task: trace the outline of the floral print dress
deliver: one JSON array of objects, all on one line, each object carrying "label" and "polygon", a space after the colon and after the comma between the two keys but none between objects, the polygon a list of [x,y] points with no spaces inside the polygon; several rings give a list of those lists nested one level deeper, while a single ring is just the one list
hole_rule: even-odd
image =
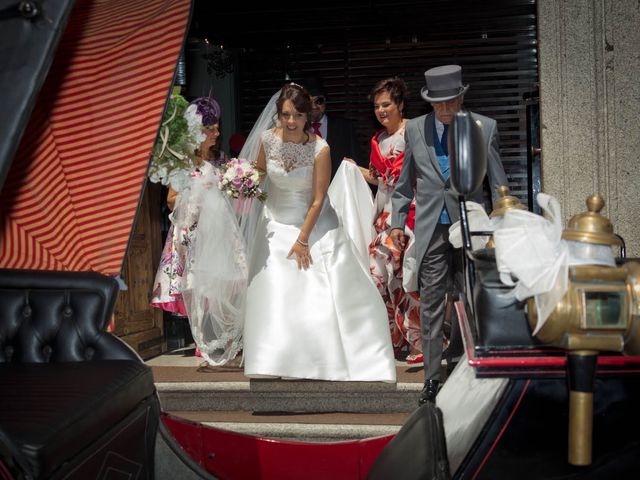
[{"label": "floral print dress", "polygon": [[[391,198],[402,167],[404,156],[404,126],[391,135],[385,130],[380,131],[371,139],[371,164],[378,173],[379,183],[376,199],[377,215],[374,224],[376,234],[369,247],[370,269],[372,277],[387,307],[392,342],[396,354],[407,347],[419,351],[423,350],[420,325],[420,306],[418,291],[407,292],[403,287],[403,260],[404,252],[395,247],[390,237],[391,215]],[[415,200],[413,200],[407,222],[407,229],[413,230],[415,218]]]},{"label": "floral print dress", "polygon": [[[185,269],[187,262],[191,260],[191,248],[197,228],[197,212],[189,212],[189,217],[193,216],[194,221],[187,221],[185,227],[176,227],[172,212],[169,217],[173,224],[169,229],[154,282],[151,305],[169,312],[186,317],[187,313],[182,297],[182,292],[186,282]],[[191,173],[191,178],[195,178],[209,173],[214,169],[209,162],[205,162]]]}]

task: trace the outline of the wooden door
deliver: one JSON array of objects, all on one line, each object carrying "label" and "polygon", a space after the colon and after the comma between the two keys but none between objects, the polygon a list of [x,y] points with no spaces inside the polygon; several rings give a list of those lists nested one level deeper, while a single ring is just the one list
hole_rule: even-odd
[{"label": "wooden door", "polygon": [[166,351],[166,342],[163,330],[163,311],[149,305],[153,283],[162,248],[161,241],[160,210],[160,193],[161,189],[159,185],[148,182],[145,188],[123,269],[123,278],[129,290],[120,291],[116,304],[114,314],[115,326],[114,333],[120,337],[139,353],[144,360]]}]

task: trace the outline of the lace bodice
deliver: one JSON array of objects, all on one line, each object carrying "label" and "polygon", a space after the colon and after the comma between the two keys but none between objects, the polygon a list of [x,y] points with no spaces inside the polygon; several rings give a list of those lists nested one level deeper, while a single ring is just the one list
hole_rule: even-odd
[{"label": "lace bodice", "polygon": [[274,130],[267,130],[262,135],[262,139],[266,157],[268,169],[270,163],[274,164],[287,173],[301,167],[313,167],[314,161],[319,152],[327,145],[326,141],[318,137],[313,141],[308,142],[304,144],[298,144],[287,142],[283,142],[276,134]]},{"label": "lace bodice", "polygon": [[327,142],[320,138],[305,144],[296,144],[282,141],[276,134],[273,129],[262,133],[262,140],[265,153],[268,178],[268,184],[267,189],[268,197],[265,204],[269,217],[283,223],[294,225],[302,225],[312,198],[313,182],[313,168],[315,160],[320,151],[327,146]]}]

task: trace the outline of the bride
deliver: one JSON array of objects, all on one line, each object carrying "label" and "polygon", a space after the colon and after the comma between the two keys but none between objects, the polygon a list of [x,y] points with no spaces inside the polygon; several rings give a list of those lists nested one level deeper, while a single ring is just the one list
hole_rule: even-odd
[{"label": "bride", "polygon": [[[353,242],[347,237],[327,196],[331,171],[329,147],[324,140],[309,131],[310,95],[300,86],[289,82],[272,99],[254,128],[240,156],[255,160],[268,196],[263,206],[255,202],[250,221],[224,223],[226,210],[214,206],[223,204],[218,188],[209,188],[203,197],[190,286],[186,296],[194,326],[194,339],[209,363],[222,364],[243,347],[245,375],[252,377],[280,377],[346,381],[395,381],[395,365],[385,306]],[[245,240],[242,251],[223,252],[220,243],[237,246],[240,236]],[[277,114],[276,127],[272,125],[274,106]],[[220,239],[222,224],[228,239]]]}]

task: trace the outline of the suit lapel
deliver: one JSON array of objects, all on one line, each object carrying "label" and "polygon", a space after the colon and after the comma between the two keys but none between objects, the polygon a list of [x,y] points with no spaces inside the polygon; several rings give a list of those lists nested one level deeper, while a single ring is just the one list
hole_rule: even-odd
[{"label": "suit lapel", "polygon": [[324,140],[330,141],[334,143],[340,142],[340,143],[344,142],[344,129],[340,127],[340,122],[336,121],[336,119],[327,117],[328,121],[327,128],[327,138]]},{"label": "suit lapel", "polygon": [[334,130],[335,122],[331,121],[332,120],[327,117],[327,138],[324,140],[330,141],[327,139],[332,138],[332,139],[336,136]]},{"label": "suit lapel", "polygon": [[423,128],[421,129],[421,133],[425,142],[428,158],[432,165],[434,170],[444,185],[445,181],[441,171],[439,163],[437,159],[434,145],[435,139],[433,134],[434,130],[435,118],[433,112],[425,117]]}]

